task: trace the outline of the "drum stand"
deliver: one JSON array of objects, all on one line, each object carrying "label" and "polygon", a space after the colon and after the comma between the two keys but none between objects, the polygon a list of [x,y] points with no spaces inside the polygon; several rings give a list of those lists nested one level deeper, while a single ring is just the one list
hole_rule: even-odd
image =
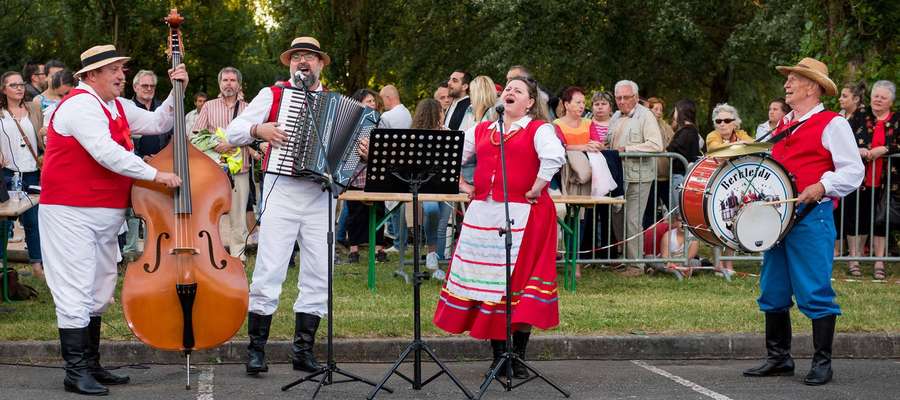
[{"label": "drum stand", "polygon": [[[496,107],[499,117],[497,124],[500,137],[499,141],[505,214],[505,227],[500,229],[499,234],[505,237],[506,263],[505,267],[506,289],[505,303],[506,327],[506,350],[501,357],[499,362],[490,369],[479,389],[479,394],[474,398],[479,400],[483,397],[490,385],[495,379],[500,382],[505,390],[509,391],[535,379],[539,378],[558,391],[566,398],[570,397],[570,393],[559,386],[529,364],[512,350],[512,337],[511,280],[511,250],[512,246],[511,225],[509,206],[509,199],[507,187],[507,180],[503,125],[503,105]],[[533,375],[516,384],[513,383],[512,362],[522,363]],[[506,369],[506,381],[496,377],[502,367]]]},{"label": "drum stand", "polygon": [[[315,390],[310,398],[314,400],[324,385],[353,382],[361,382],[375,387],[375,383],[347,371],[340,369],[334,360],[333,343],[333,291],[334,241],[334,200],[338,197],[340,192],[338,186],[331,177],[333,176],[331,166],[326,161],[325,166],[328,176],[322,179],[322,191],[328,191],[328,221],[327,242],[329,251],[328,258],[328,270],[327,285],[328,289],[327,312],[327,359],[324,367],[317,371],[283,386],[281,390],[286,391],[297,385],[307,381],[314,381],[318,382]],[[320,145],[320,151],[327,153],[320,133],[315,129]],[[348,379],[334,380],[334,374],[343,376]],[[304,82],[304,89],[310,93]],[[393,393],[392,389],[384,388],[389,392]],[[315,380],[319,375],[321,379]],[[304,102],[308,108],[308,102]]]}]

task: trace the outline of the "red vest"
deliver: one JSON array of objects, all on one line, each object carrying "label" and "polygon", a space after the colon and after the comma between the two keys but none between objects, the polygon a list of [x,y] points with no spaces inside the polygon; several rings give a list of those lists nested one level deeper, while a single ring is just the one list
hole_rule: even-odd
[{"label": "red vest", "polygon": [[127,208],[129,204],[132,179],[109,170],[99,164],[79,143],[74,137],[61,135],[55,130],[53,122],[56,113],[68,99],[81,94],[87,94],[96,99],[109,120],[109,128],[112,139],[128,151],[133,150],[128,123],[122,105],[115,99],[119,117],[114,120],[109,112],[99,99],[82,89],[73,89],[59,104],[51,117],[47,134],[47,143],[41,177],[42,190],[40,204],[49,204],[84,207]]},{"label": "red vest", "polygon": [[[517,133],[503,145],[506,156],[506,166],[508,178],[507,188],[510,202],[527,203],[525,195],[532,187],[539,171],[540,163],[534,144],[534,138],[539,127],[547,122],[539,120],[532,120],[523,130]],[[494,201],[503,202],[503,184],[499,144],[499,133],[488,128],[493,122],[487,121],[479,124],[475,130],[475,144],[477,161],[474,173],[475,194],[473,199],[485,201],[490,192]],[[546,186],[541,195],[547,195]],[[491,139],[493,133],[493,144]]]},{"label": "red vest", "polygon": [[808,186],[819,182],[825,172],[835,170],[831,153],[822,146],[822,136],[825,128],[832,119],[840,115],[830,111],[823,111],[813,115],[803,123],[795,121],[787,125],[780,121],[774,135],[799,123],[801,126],[775,145],[772,150],[773,158],[782,164],[793,177],[799,194]]}]

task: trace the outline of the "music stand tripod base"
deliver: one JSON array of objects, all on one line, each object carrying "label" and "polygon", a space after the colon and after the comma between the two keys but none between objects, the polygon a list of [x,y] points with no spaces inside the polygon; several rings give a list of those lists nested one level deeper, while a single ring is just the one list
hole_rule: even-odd
[{"label": "music stand tripod base", "polygon": [[[472,399],[472,395],[421,338],[420,285],[429,275],[420,271],[421,228],[418,210],[418,194],[423,193],[455,194],[459,192],[458,184],[464,135],[461,131],[376,129],[370,135],[370,150],[365,191],[372,192],[411,193],[413,211],[413,272],[412,276],[414,316],[414,338],[378,384],[373,389],[367,398],[372,400],[394,374],[409,382],[415,391],[420,389],[444,373],[463,393],[467,399]],[[423,350],[441,370],[423,381],[421,368]],[[413,378],[408,377],[397,370],[411,354],[413,358]]]}]

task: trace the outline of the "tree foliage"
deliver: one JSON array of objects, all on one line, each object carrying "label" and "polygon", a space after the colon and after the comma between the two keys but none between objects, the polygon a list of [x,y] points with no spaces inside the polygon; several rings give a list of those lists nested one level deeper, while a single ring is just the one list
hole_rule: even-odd
[{"label": "tree foliage", "polygon": [[161,20],[174,3],[185,17],[186,58],[191,75],[190,90],[217,93],[216,76],[218,69],[231,64],[243,71],[245,91],[250,95],[288,73],[276,59],[295,36],[315,35],[333,60],[324,75],[329,88],[349,93],[364,86],[377,89],[386,84],[396,84],[407,105],[429,95],[457,67],[501,81],[509,65],[526,64],[545,87],[554,93],[569,85],[608,90],[620,78],[638,81],[643,96],[661,96],[671,103],[680,98],[693,98],[701,104],[702,123],[715,103],[728,101],[740,109],[746,122],[762,120],[769,100],[782,94],[782,79],[773,66],[794,63],[804,56],[818,57],[829,65],[835,82],[900,78],[900,54],[898,50],[900,2],[885,0],[718,0],[650,0],[643,2],[616,0],[466,0],[450,2],[431,0],[253,0],[146,0],[137,2],[125,0],[0,0],[5,12],[0,17],[5,30],[0,33],[0,66],[18,70],[26,60],[60,59],[72,67],[79,65],[79,53],[94,44],[113,43],[132,58],[131,69],[151,69],[163,76],[168,64],[164,59],[166,27]]}]

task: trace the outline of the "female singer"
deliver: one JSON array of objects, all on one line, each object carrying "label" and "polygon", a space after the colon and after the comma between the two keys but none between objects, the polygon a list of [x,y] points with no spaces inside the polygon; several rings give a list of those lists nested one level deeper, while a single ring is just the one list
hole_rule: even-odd
[{"label": "female singer", "polygon": [[[557,239],[555,207],[547,191],[547,184],[564,162],[565,153],[552,125],[546,122],[546,117],[536,103],[538,92],[536,83],[529,79],[514,76],[507,84],[501,96],[505,109],[502,140],[496,122],[486,121],[467,131],[463,151],[463,162],[475,155],[477,159],[473,186],[460,179],[460,189],[473,199],[466,213],[462,230],[438,304],[433,321],[439,328],[452,333],[468,332],[472,337],[491,340],[495,367],[506,350],[506,301],[511,300],[513,339],[512,350],[524,357],[532,325],[547,330],[558,325],[559,319],[555,260]],[[506,226],[499,143],[503,140],[507,163],[509,211],[512,223],[511,284],[512,299],[505,296],[506,267],[505,237],[498,235],[498,229]],[[513,364],[514,377],[521,378],[528,377],[528,370],[518,362]],[[501,368],[499,376],[506,376],[505,368]]]}]

